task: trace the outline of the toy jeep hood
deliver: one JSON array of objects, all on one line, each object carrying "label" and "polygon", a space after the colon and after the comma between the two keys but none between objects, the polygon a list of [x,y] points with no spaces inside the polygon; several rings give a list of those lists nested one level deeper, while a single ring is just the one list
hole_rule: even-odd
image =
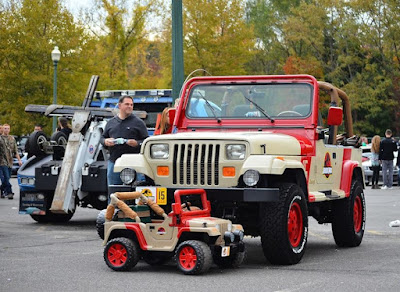
[{"label": "toy jeep hood", "polygon": [[[158,143],[163,141],[178,140],[183,140],[188,141],[192,140],[195,142],[207,140],[221,141],[225,144],[240,143],[245,143],[248,150],[249,148],[249,154],[259,154],[282,155],[301,155],[303,146],[311,143],[304,140],[299,140],[292,136],[280,133],[266,132],[251,132],[245,131],[243,132],[227,132],[223,133],[219,132],[199,132],[170,134],[151,137],[146,140],[145,144]],[[141,149],[144,149],[148,146],[146,146]]]}]

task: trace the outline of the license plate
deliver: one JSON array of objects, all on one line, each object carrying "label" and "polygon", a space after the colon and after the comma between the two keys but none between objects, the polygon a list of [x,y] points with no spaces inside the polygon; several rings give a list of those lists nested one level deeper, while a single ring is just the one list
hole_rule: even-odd
[{"label": "license plate", "polygon": [[228,257],[230,254],[230,246],[225,246],[223,247],[222,248],[221,253],[221,257]]},{"label": "license plate", "polygon": [[161,187],[136,187],[136,191],[138,191],[142,193],[142,194],[150,199],[151,199],[159,205],[167,205],[167,188]]}]

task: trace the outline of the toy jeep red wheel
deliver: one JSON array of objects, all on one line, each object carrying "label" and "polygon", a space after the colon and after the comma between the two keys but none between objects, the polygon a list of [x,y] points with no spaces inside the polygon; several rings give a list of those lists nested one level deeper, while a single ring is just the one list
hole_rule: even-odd
[{"label": "toy jeep red wheel", "polygon": [[137,263],[140,257],[139,254],[139,248],[137,243],[127,238],[120,237],[122,238],[116,238],[109,241],[106,246],[104,250],[104,259],[107,265],[112,269],[116,271],[126,271],[132,269]]},{"label": "toy jeep red wheel", "polygon": [[206,272],[210,267],[212,263],[212,256],[211,251],[209,247],[206,243],[200,241],[194,240],[190,240],[182,243],[178,246],[176,253],[176,261],[179,268],[184,274],[200,274]]}]

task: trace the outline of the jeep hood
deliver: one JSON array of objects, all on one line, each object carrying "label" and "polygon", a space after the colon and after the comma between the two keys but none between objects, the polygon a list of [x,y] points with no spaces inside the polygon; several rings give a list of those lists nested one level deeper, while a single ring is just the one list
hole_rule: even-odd
[{"label": "jeep hood", "polygon": [[264,155],[262,154],[277,155],[301,155],[302,144],[306,144],[304,141],[300,141],[294,137],[286,134],[267,132],[181,132],[183,133],[159,135],[151,137],[146,140],[146,143],[153,143],[156,141],[162,142],[173,141],[179,143],[179,141],[193,141],[193,143],[209,143],[214,140],[217,143],[231,144],[234,143],[245,143],[247,148],[250,150],[250,154],[256,154]]}]

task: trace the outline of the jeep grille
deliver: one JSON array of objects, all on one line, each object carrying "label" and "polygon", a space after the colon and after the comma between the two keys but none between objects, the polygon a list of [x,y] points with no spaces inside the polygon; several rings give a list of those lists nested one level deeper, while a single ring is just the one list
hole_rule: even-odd
[{"label": "jeep grille", "polygon": [[173,150],[173,184],[186,185],[208,186],[215,185],[219,185],[219,158],[221,145],[209,143],[181,143],[179,144],[175,144]]}]

